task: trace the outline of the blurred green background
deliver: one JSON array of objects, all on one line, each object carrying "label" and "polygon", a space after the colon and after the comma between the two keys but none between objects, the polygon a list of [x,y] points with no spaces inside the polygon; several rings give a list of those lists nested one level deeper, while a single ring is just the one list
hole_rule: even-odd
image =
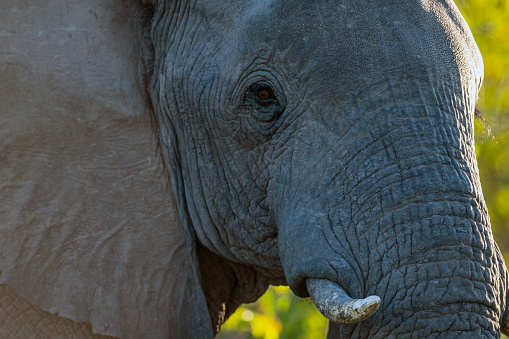
[{"label": "blurred green background", "polygon": [[[485,71],[485,79],[477,107],[484,117],[489,127],[479,121],[475,121],[476,139],[476,151],[484,196],[489,209],[494,237],[506,259],[509,259],[509,0],[456,0],[456,3],[470,27],[483,56]],[[285,287],[270,288],[267,293],[254,304],[244,305],[225,323],[218,338],[222,339],[261,338],[266,339],[289,338],[325,338],[327,331],[327,322],[316,310],[310,301],[301,299],[295,296]],[[487,131],[491,128],[491,134]]]}]

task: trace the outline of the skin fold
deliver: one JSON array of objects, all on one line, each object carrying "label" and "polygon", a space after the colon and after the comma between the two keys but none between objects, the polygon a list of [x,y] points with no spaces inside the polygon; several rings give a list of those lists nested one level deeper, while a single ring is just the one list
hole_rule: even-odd
[{"label": "skin fold", "polygon": [[[54,329],[86,338],[97,334],[125,338],[211,338],[240,304],[255,301],[271,285],[288,285],[298,297],[311,297],[321,312],[331,319],[328,338],[497,338],[506,326],[507,269],[492,235],[480,184],[474,149],[473,118],[483,75],[482,59],[469,29],[452,1],[270,1],[162,0],[86,2],[53,0],[41,7],[18,4],[0,6],[0,46],[7,46],[0,56],[0,75],[17,86],[0,85],[0,102],[5,103],[0,148],[5,164],[0,167],[0,193],[8,198],[0,210],[0,283],[4,285],[0,329],[21,338],[28,332],[48,338]],[[19,316],[27,328],[13,321],[8,310],[14,299],[25,307]]]}]

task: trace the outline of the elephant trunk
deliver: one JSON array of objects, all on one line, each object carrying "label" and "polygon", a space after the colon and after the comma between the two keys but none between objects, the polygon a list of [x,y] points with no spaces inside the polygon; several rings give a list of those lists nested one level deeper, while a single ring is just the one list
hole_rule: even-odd
[{"label": "elephant trunk", "polygon": [[[279,180],[273,182],[274,187],[284,187],[284,195],[271,197],[278,200],[279,253],[288,283],[296,295],[303,297],[311,296],[318,309],[331,320],[332,333],[340,333],[340,337],[369,337],[375,332],[379,338],[409,334],[410,330],[420,337],[450,331],[466,331],[475,336],[496,337],[506,305],[506,298],[497,291],[507,290],[507,278],[502,257],[492,237],[489,220],[480,187],[473,145],[472,115],[466,115],[474,106],[460,100],[461,89],[443,85],[439,92],[416,81],[417,74],[398,88],[377,84],[381,99],[376,102],[369,93],[364,93],[348,108],[355,117],[364,117],[359,121],[349,117],[348,111],[342,114],[341,124],[335,124],[334,119],[324,119],[292,129],[292,144],[278,158],[276,169],[292,169],[273,175]],[[375,296],[380,296],[380,306],[377,311],[377,300]]]},{"label": "elephant trunk", "polygon": [[[432,333],[463,332],[467,335],[494,338],[499,328],[498,320],[504,316],[505,298],[496,291],[504,290],[504,282],[500,280],[503,262],[488,232],[486,221],[480,222],[479,209],[469,204],[449,201],[446,209],[439,208],[440,202],[431,202],[414,205],[423,220],[411,221],[413,212],[401,206],[380,221],[367,220],[356,225],[357,233],[346,226],[316,222],[292,223],[293,231],[291,235],[295,247],[280,247],[288,253],[299,254],[299,264],[286,264],[292,258],[283,257],[285,267],[292,266],[287,271],[290,285],[296,294],[303,296],[309,295],[320,312],[331,321],[331,333],[338,333],[338,337],[369,337],[371,333],[381,333],[380,337],[402,336],[410,329],[422,338]],[[361,227],[364,222],[374,226],[370,231]],[[306,249],[305,241],[311,242],[311,249]],[[390,228],[395,231],[391,234],[384,234]]]}]

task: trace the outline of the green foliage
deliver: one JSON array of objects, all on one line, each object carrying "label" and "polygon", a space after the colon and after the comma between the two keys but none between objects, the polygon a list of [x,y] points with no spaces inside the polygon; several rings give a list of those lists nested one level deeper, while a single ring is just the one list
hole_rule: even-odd
[{"label": "green foliage", "polygon": [[484,124],[478,121],[476,123],[476,151],[482,186],[491,219],[494,236],[505,257],[508,258],[509,252],[509,3],[505,1],[461,0],[457,4],[468,23],[483,57],[485,69],[485,78],[484,83],[477,106],[491,129],[493,135],[489,135],[488,130]]},{"label": "green foliage", "polygon": [[[457,0],[456,3],[470,27],[483,57],[485,68],[485,79],[477,107],[485,118],[492,131],[491,136],[485,124],[479,121],[475,122],[476,138],[476,151],[483,190],[490,214],[495,238],[506,258],[509,258],[509,5],[508,1],[500,0],[487,1],[483,0]],[[243,306],[226,322],[218,338],[222,339],[261,338],[265,339],[288,338],[324,338],[327,331],[327,323],[310,302],[297,298],[286,288],[272,288],[256,303]]]},{"label": "green foliage", "polygon": [[237,310],[223,326],[220,334],[217,338],[224,339],[245,339],[249,338],[266,339],[324,339],[327,332],[328,322],[316,309],[309,299],[304,300],[297,297],[292,294],[288,287],[272,287],[255,303],[245,305]]}]

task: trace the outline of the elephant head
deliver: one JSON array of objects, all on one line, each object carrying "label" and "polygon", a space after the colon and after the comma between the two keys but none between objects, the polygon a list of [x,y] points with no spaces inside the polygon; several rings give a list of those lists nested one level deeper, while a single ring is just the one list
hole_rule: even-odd
[{"label": "elephant head", "polygon": [[2,107],[0,189],[5,199],[0,208],[0,283],[35,307],[77,322],[88,322],[95,333],[130,338],[211,337],[239,304],[256,300],[270,284],[288,284],[296,296],[311,297],[320,311],[331,320],[329,337],[364,338],[453,336],[496,337],[506,328],[507,269],[491,234],[489,218],[481,191],[474,150],[473,125],[475,106],[482,79],[482,59],[466,23],[451,0],[393,1],[272,1],[162,0],[88,2],[52,0],[38,7],[13,3],[0,13],[0,39],[3,83],[0,92]]}]

